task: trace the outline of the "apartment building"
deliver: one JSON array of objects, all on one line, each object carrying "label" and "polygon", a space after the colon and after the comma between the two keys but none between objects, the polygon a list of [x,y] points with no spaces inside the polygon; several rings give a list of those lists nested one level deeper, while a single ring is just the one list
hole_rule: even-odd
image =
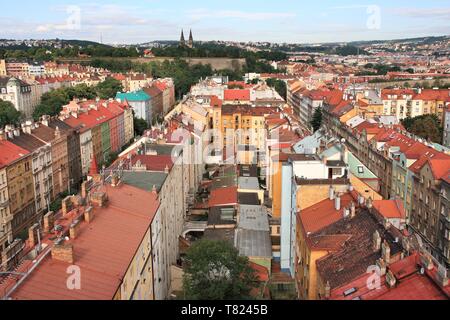
[{"label": "apartment building", "polygon": [[100,165],[108,161],[112,153],[119,153],[125,145],[129,143],[134,136],[134,127],[132,110],[128,103],[111,100],[81,101],[75,100],[63,107],[63,110],[59,119],[73,129],[79,130],[79,144],[82,172],[84,176],[88,173],[93,156]]},{"label": "apartment building", "polygon": [[152,97],[146,93],[142,89],[141,91],[122,93],[118,93],[116,96],[116,100],[120,102],[127,102],[132,108],[134,112],[136,118],[141,119],[146,121],[148,125],[152,125],[153,118]]},{"label": "apartment building", "polygon": [[32,168],[34,187],[36,219],[35,221],[39,221],[43,216],[44,211],[47,211],[50,204],[54,199],[53,186],[52,157],[51,148],[50,144],[46,143],[30,134],[35,125],[29,122],[23,125],[21,132],[12,139],[9,139],[10,142],[30,152],[32,159]]},{"label": "apartment building", "polygon": [[[6,187],[4,183],[2,198],[4,199],[3,206],[4,220],[5,224],[3,229],[7,231],[10,240],[18,235],[25,229],[36,222],[35,192],[32,165],[32,156],[30,152],[16,145],[9,141],[20,135],[20,129],[13,129],[9,127],[7,131],[2,131],[0,135],[0,144],[2,159],[2,166],[5,170],[3,172],[6,176]],[[7,193],[5,189],[7,186]]]},{"label": "apartment building", "polygon": [[27,117],[31,117],[34,110],[33,98],[31,86],[25,82],[16,78],[6,77],[0,77],[0,99],[4,101],[8,101],[12,103],[18,111],[22,113]]}]

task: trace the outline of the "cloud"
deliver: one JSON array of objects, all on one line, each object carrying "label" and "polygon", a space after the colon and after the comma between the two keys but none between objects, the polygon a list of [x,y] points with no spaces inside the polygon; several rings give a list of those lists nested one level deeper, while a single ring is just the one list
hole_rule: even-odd
[{"label": "cloud", "polygon": [[187,16],[192,19],[196,20],[207,19],[230,19],[253,20],[271,20],[276,19],[293,18],[297,15],[293,13],[281,12],[249,12],[230,10],[222,10],[214,11],[206,9],[195,9],[187,12]]},{"label": "cloud", "polygon": [[445,8],[427,8],[429,9],[423,8],[395,8],[390,11],[397,15],[413,18],[420,18],[425,19],[434,18],[441,19],[450,20],[450,6]]}]

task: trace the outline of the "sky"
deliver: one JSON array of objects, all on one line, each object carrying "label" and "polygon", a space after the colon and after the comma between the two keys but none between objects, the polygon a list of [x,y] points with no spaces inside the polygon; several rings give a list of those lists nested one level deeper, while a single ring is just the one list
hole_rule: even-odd
[{"label": "sky", "polygon": [[292,0],[126,0],[87,1],[83,0],[44,0],[34,1],[28,0],[19,5],[14,1],[2,2],[0,14],[0,38],[15,39],[48,39],[55,38],[88,40],[112,44],[133,44],[159,40],[179,40],[182,28],[188,34],[192,28],[195,40],[260,41],[298,43],[346,42],[360,40],[383,40],[438,35],[450,35],[450,0],[400,0],[394,1],[382,0],[360,1],[332,0],[316,0],[312,1]]}]

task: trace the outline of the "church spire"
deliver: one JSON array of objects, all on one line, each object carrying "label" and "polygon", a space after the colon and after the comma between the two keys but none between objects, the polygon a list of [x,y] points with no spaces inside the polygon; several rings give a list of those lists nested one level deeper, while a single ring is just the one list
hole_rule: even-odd
[{"label": "church spire", "polygon": [[189,38],[189,42],[188,44],[189,48],[193,48],[194,44],[193,33],[192,35],[192,30],[191,28]]},{"label": "church spire", "polygon": [[180,42],[180,46],[182,46],[182,47],[186,45],[186,43],[184,35],[184,31],[182,28]]}]

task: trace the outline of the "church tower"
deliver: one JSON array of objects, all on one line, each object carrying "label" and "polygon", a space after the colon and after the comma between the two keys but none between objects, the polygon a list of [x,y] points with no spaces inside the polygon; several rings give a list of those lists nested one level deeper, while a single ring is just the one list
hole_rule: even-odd
[{"label": "church tower", "polygon": [[186,46],[186,43],[184,35],[184,31],[182,29],[181,36],[179,46],[182,47]]},{"label": "church tower", "polygon": [[188,46],[189,48],[193,48],[194,46],[194,41],[193,37],[192,30],[190,30],[189,41]]}]

